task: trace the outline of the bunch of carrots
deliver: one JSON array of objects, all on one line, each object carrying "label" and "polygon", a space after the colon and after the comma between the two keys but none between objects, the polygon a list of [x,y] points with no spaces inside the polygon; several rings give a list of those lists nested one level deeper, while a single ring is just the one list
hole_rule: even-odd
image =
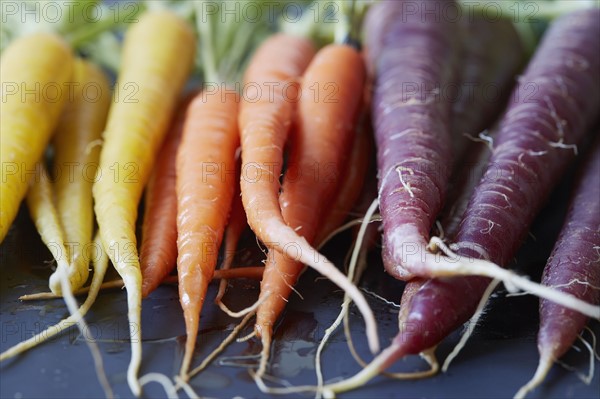
[{"label": "bunch of carrots", "polygon": [[[399,0],[368,3],[339,2],[340,18],[334,41],[319,47],[308,37],[318,31],[308,23],[305,36],[281,23],[279,33],[257,23],[222,25],[202,12],[219,10],[220,2],[195,2],[178,13],[165,9],[146,9],[125,31],[113,89],[105,72],[82,54],[78,41],[48,31],[16,37],[2,52],[2,70],[0,241],[6,238],[23,199],[41,238],[57,263],[48,283],[53,295],[64,297],[71,315],[52,330],[54,335],[75,322],[83,329],[85,315],[97,297],[110,261],[122,279],[115,284],[126,288],[131,347],[127,381],[134,395],[142,395],[142,386],[156,376],[139,376],[142,359],[142,301],[163,283],[176,279],[186,332],[185,352],[172,390],[189,389],[188,380],[201,371],[254,319],[253,335],[260,339],[262,350],[259,365],[251,373],[260,390],[269,393],[313,391],[327,396],[359,387],[406,355],[421,354],[431,364],[431,371],[390,375],[402,379],[427,377],[439,371],[434,348],[464,322],[474,327],[496,285],[502,283],[511,292],[524,291],[540,297],[539,367],[533,379],[516,394],[521,398],[543,381],[554,362],[570,348],[590,318],[600,319],[600,139],[597,135],[600,112],[600,56],[597,39],[600,28],[600,9],[593,6],[580,10],[544,8],[549,24],[537,49],[530,48],[529,21],[487,20],[480,15],[454,19],[432,16],[430,10],[462,9],[455,0]],[[375,357],[355,376],[333,383],[299,387],[275,388],[265,385],[275,328],[305,267],[313,268],[345,292],[341,315],[325,336],[318,353],[354,302],[365,321],[367,345]],[[562,231],[539,283],[506,269],[562,174],[576,161],[580,169]],[[366,266],[366,255],[381,234],[382,258],[388,277],[405,281],[396,339],[381,351],[375,315],[357,284]],[[211,280],[222,279],[215,303],[230,316],[243,319],[224,343],[194,369],[195,345],[201,345],[200,320]],[[360,223],[347,276],[318,250],[339,231]],[[260,292],[253,306],[235,312],[226,305],[227,278],[260,278]],[[233,267],[236,248],[247,226],[264,248],[264,266]],[[13,357],[51,337],[43,332],[0,354],[0,361]],[[89,342],[105,395],[113,396],[97,346]],[[75,83],[72,95],[49,98],[47,87],[62,89]],[[499,87],[501,97],[489,102],[482,91],[470,87]],[[19,90],[29,86],[43,89],[37,96],[22,96]],[[79,307],[73,295],[83,289],[89,296]],[[444,91],[454,85],[459,87],[458,101]],[[141,200],[144,204],[141,232],[136,231]],[[365,216],[345,224],[354,211]],[[368,224],[381,220],[381,233]],[[203,85],[194,84],[197,71],[202,75]],[[95,101],[90,101],[89,87],[96,89]],[[69,180],[65,170],[79,167]]]}]

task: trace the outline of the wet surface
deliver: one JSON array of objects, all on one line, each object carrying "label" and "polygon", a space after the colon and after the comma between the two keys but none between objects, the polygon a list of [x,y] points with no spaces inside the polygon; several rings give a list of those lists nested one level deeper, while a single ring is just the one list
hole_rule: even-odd
[{"label": "wet surface", "polygon": [[[395,381],[379,376],[361,389],[340,395],[341,398],[510,398],[534,372],[538,360],[535,339],[537,324],[537,299],[528,296],[507,297],[500,288],[471,340],[455,360],[448,373],[420,381]],[[20,295],[47,290],[47,279],[51,272],[50,255],[39,239],[25,212],[21,212],[18,220],[1,247],[0,310],[0,347],[2,351],[68,315],[62,300],[22,302],[17,299]],[[23,355],[0,364],[0,398],[93,398],[104,396],[95,374],[91,356],[78,329],[71,329]],[[339,311],[343,295],[337,288],[311,271],[306,271],[297,288],[304,299],[293,293],[283,318],[277,327],[269,371],[276,379],[295,386],[316,383],[314,359],[318,343]],[[143,361],[140,375],[156,371],[171,376],[176,375],[182,358],[185,330],[175,286],[160,286],[143,304]],[[102,352],[106,373],[116,394],[121,398],[132,397],[126,383],[126,371],[130,354],[125,292],[120,290],[102,292],[86,318],[89,326],[84,335],[97,341]],[[248,398],[269,397],[259,392],[246,369],[256,363],[261,344],[254,338],[246,342],[234,343],[205,371],[191,380],[190,384],[200,396],[225,398],[238,397]],[[392,303],[399,303],[403,285],[384,274],[377,253],[369,255],[369,267],[361,285],[377,317],[382,344],[387,344],[397,332],[397,309]],[[533,393],[530,398],[600,398],[600,364],[596,361],[595,377],[591,385],[585,385],[574,372],[559,366],[553,368],[545,385]],[[220,311],[212,302],[217,290],[217,283],[210,286],[201,321],[201,330],[193,366],[198,365],[238,323]],[[323,354],[322,365],[326,381],[352,375],[361,369],[349,353],[342,329],[338,328]],[[551,243],[558,230],[557,224],[542,220],[534,231],[537,240],[530,239],[514,265],[535,275],[551,247]],[[232,281],[224,301],[236,311],[251,304],[258,296],[258,283],[246,280]],[[351,308],[351,330],[359,355],[367,360],[371,358],[367,348],[362,319],[355,308]],[[336,264],[342,264],[350,235],[343,235],[331,241],[324,251]],[[580,373],[587,373],[589,357],[581,344],[562,360]],[[260,254],[253,239],[247,239],[237,257],[254,266]],[[396,362],[392,371],[412,371],[426,368],[425,363],[417,355]],[[458,340],[460,332],[455,332],[439,346],[437,353],[442,362]],[[165,396],[164,390],[155,382],[145,386],[145,398],[160,398]],[[253,328],[249,324],[240,335],[247,335]],[[590,325],[599,334],[600,324],[595,322]],[[314,397],[311,393],[291,397]],[[388,304],[374,295],[387,299]]]}]

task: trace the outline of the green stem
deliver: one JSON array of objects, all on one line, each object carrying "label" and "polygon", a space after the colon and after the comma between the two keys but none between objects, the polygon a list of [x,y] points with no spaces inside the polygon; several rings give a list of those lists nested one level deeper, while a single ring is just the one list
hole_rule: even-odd
[{"label": "green stem", "polygon": [[257,32],[259,26],[255,24],[244,23],[237,29],[233,45],[229,52],[230,55],[224,59],[222,68],[223,70],[223,76],[226,81],[230,82],[236,80],[235,76],[239,70],[245,54],[245,50],[249,47],[253,37]]},{"label": "green stem", "polygon": [[203,60],[202,64],[204,71],[204,80],[208,82],[219,82],[219,78],[217,70],[217,65],[215,57],[214,48],[212,29],[212,22],[210,16],[206,16],[206,21],[203,22],[202,9],[203,9],[202,5],[208,0],[202,0],[197,3],[196,10],[196,21],[198,32],[201,37],[200,42],[202,56]]},{"label": "green stem", "polygon": [[110,16],[101,18],[101,20],[92,24],[88,24],[65,35],[65,39],[76,49],[106,31],[113,29],[113,28],[120,23]]}]

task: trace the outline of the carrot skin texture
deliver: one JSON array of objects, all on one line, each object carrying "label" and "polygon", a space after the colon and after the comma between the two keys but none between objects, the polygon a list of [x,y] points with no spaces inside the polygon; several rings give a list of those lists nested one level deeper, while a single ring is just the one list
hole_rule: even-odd
[{"label": "carrot skin texture", "polygon": [[[495,149],[484,177],[476,188],[456,237],[456,243],[465,243],[455,251],[460,255],[478,258],[485,256],[495,263],[504,265],[513,257],[531,222],[567,164],[573,157],[572,149],[553,148],[548,142],[558,142],[559,135],[546,99],[554,105],[558,117],[566,122],[563,126],[565,144],[577,143],[596,118],[600,101],[600,93],[590,93],[586,88],[600,85],[597,72],[600,67],[600,54],[595,53],[594,41],[598,32],[599,10],[587,10],[560,17],[550,28],[511,97],[511,102],[499,126]],[[407,322],[416,324],[420,335],[415,343],[407,344],[406,333],[397,335],[395,342],[403,342],[412,352],[425,349],[438,342],[471,317],[490,280],[483,277],[470,276],[432,279],[428,281],[413,299]],[[547,151],[546,156],[518,156],[528,150]],[[490,228],[489,219],[494,221],[493,234],[482,234]],[[502,195],[511,197],[510,208]],[[531,82],[536,84],[536,90],[532,96]],[[510,171],[518,166],[523,165],[520,171]]]},{"label": "carrot skin texture", "polygon": [[[450,113],[452,104],[448,97],[435,94],[435,87],[446,87],[457,79],[454,61],[457,44],[453,24],[445,19],[428,18],[426,24],[422,21],[426,16],[415,13],[403,15],[404,1],[385,2],[389,13],[393,15],[382,39],[383,43],[379,58],[374,61],[376,73],[372,110],[378,156],[380,210],[383,220],[383,259],[387,272],[396,278],[408,280],[418,271],[418,265],[407,264],[404,253],[408,244],[426,247],[430,230],[442,206],[449,176],[449,168],[443,166],[451,164]],[[423,1],[418,9],[423,10],[427,7],[441,7],[451,2],[437,1]]]},{"label": "carrot skin texture", "polygon": [[[527,229],[565,168],[574,157],[573,149],[558,148],[551,143],[578,144],[597,118],[600,105],[600,93],[594,91],[583,97],[588,88],[600,86],[600,54],[596,52],[596,34],[600,27],[600,10],[593,9],[567,15],[555,21],[548,31],[524,74],[498,127],[495,147],[486,173],[476,188],[462,222],[456,240],[460,244],[484,249],[490,259],[504,266],[513,256],[527,233]],[[480,234],[490,228],[488,221],[492,221],[494,234]],[[461,255],[476,255],[473,250],[465,249]]]},{"label": "carrot skin texture", "polygon": [[[258,92],[258,101],[241,100],[239,120],[242,150],[242,169],[240,182],[243,202],[251,229],[264,241],[271,241],[258,221],[267,220],[273,218],[282,221],[278,199],[279,177],[281,173],[283,157],[282,153],[293,118],[295,105],[282,93],[281,86],[301,76],[312,58],[315,50],[309,40],[282,34],[278,34],[269,38],[259,47],[245,73],[244,82],[253,82],[264,88],[266,83],[280,83],[273,90],[273,96]],[[270,168],[266,170],[258,169],[255,178],[247,168],[253,165],[257,168]]]},{"label": "carrot skin texture", "polygon": [[[330,212],[326,215],[324,224],[320,229],[317,237],[314,242],[321,244],[324,239],[344,222],[364,191],[363,188],[370,164],[373,144],[371,136],[371,132],[367,126],[367,121],[362,121],[358,126],[354,136],[346,166],[344,176],[337,191],[333,205]],[[368,209],[369,203],[364,210]]]},{"label": "carrot skin texture", "polygon": [[[17,39],[7,47],[2,56],[0,67],[0,76],[3,97],[0,118],[0,157],[3,164],[0,191],[1,204],[0,209],[0,243],[4,239],[17,213],[21,202],[25,196],[33,170],[39,173],[40,169],[35,165],[40,159],[57,123],[64,104],[68,96],[64,95],[65,84],[71,77],[73,66],[73,56],[70,48],[60,37],[49,33],[37,33]],[[50,99],[46,88],[57,86],[60,91],[58,97]],[[23,88],[31,90],[36,87],[37,95],[23,94]],[[12,94],[8,91],[9,85],[17,85],[16,92]],[[14,165],[14,170],[9,170],[10,163]]]},{"label": "carrot skin texture", "polygon": [[[184,20],[167,11],[146,12],[126,33],[122,53],[122,65],[118,80],[113,104],[110,109],[100,158],[99,171],[93,190],[98,225],[104,248],[115,267],[123,279],[127,290],[132,348],[132,359],[128,371],[128,382],[134,394],[139,396],[142,390],[136,378],[141,361],[141,276],[135,231],[138,205],[142,192],[151,172],[151,166],[165,135],[179,94],[192,67],[195,38],[192,30]],[[133,88],[136,93],[126,97],[124,92]]]},{"label": "carrot skin texture", "polygon": [[[298,127],[289,167],[284,180],[280,201],[283,219],[312,245],[319,232],[319,223],[327,213],[331,212],[336,192],[341,185],[347,160],[345,156],[352,142],[356,118],[361,104],[361,96],[355,96],[356,92],[362,93],[366,74],[363,61],[359,53],[346,45],[329,45],[319,51],[303,75],[301,91],[308,93],[310,87],[320,86],[317,97],[304,96],[300,99],[297,123]],[[259,336],[265,332],[270,336],[273,326],[286,304],[292,289],[304,268],[303,264],[276,251],[270,251],[261,286],[261,296],[264,300],[257,310],[256,331]],[[327,99],[326,83],[338,89],[333,98]],[[341,71],[338,65],[346,65]]]},{"label": "carrot skin texture", "polygon": [[239,101],[236,92],[226,93],[219,90],[213,94],[200,93],[190,104],[185,122],[182,140],[177,153],[176,167],[177,219],[177,247],[178,253],[177,264],[180,302],[183,310],[187,337],[184,357],[180,375],[185,378],[188,372],[193,354],[199,327],[200,315],[209,284],[213,277],[217,263],[219,250],[230,211],[236,183],[236,163],[235,154],[239,144],[239,134],[237,122]]},{"label": "carrot skin texture", "polygon": [[182,101],[171,124],[169,131],[158,154],[146,191],[144,219],[142,230],[142,240],[140,250],[140,262],[142,277],[142,298],[146,297],[159,286],[167,275],[175,268],[177,259],[177,222],[176,169],[175,163],[177,151],[180,143],[187,108],[193,97],[190,96]]},{"label": "carrot skin texture", "polygon": [[[477,14],[472,17],[464,18],[461,32],[463,37],[462,62],[463,67],[460,76],[460,97],[455,101],[452,112],[452,123],[453,141],[455,145],[455,157],[458,162],[462,157],[466,143],[473,143],[463,135],[474,136],[490,126],[498,117],[504,108],[516,79],[517,72],[523,67],[526,60],[526,53],[513,22],[507,19],[493,20]],[[495,97],[489,94],[490,88],[494,88],[496,92]],[[456,147],[457,142],[463,146]]]},{"label": "carrot skin texture", "polygon": [[364,35],[367,38],[364,50],[367,70],[369,77],[373,77],[376,73],[376,69],[377,61],[384,47],[384,43],[383,38],[386,34],[391,20],[394,16],[395,11],[391,11],[396,7],[392,4],[395,0],[382,0],[371,5],[367,12],[363,23]]},{"label": "carrot skin texture", "polygon": [[[571,294],[590,303],[600,304],[600,259],[598,253],[600,246],[600,140],[596,139],[595,145],[591,152],[587,161],[582,165],[581,174],[576,184],[564,224],[542,276],[542,284],[550,286],[559,286],[557,289]],[[540,300],[540,327],[538,335],[538,348],[543,357],[546,353],[553,359],[558,359],[570,348],[589,319],[580,313],[560,306],[550,301]],[[573,281],[574,279],[589,283],[591,287]]]},{"label": "carrot skin texture", "polygon": [[[111,92],[107,78],[103,71],[91,63],[78,58],[74,64],[73,79],[75,83],[73,90],[73,97],[68,100],[59,121],[53,140],[55,154],[54,165],[59,168],[60,175],[55,176],[54,190],[57,210],[61,223],[67,245],[67,253],[70,264],[68,275],[73,290],[79,289],[88,279],[88,269],[89,257],[83,252],[92,242],[94,220],[92,190],[93,180],[86,173],[89,166],[98,164],[100,149],[98,142],[104,129],[111,98]],[[60,277],[54,273],[50,278],[50,285],[53,292],[61,292]],[[94,85],[98,90],[98,96],[92,101],[82,89]]]},{"label": "carrot skin texture", "polygon": [[[278,225],[285,225],[279,202],[279,177],[282,171],[283,151],[293,121],[296,104],[286,99],[280,87],[287,82],[300,86],[295,81],[306,69],[315,53],[313,45],[306,39],[283,34],[276,34],[267,39],[257,50],[244,75],[244,81],[262,85],[275,82],[279,84],[274,90],[273,96],[262,94],[258,97],[258,101],[247,101],[243,98],[240,106],[239,125],[241,137],[242,157],[242,165],[240,183],[243,204],[250,227],[261,241],[267,243],[275,242],[276,238],[261,224],[271,220]],[[272,328],[271,322],[256,321],[255,329],[260,336],[260,326],[265,324],[267,334]],[[257,177],[250,176],[247,166],[254,166],[257,171]],[[275,309],[272,315],[265,316],[266,319],[276,319],[276,315],[279,311]],[[262,314],[266,314],[263,307]]]},{"label": "carrot skin texture", "polygon": [[[503,20],[493,22],[478,16],[468,19],[465,23],[463,56],[465,68],[461,76],[461,89],[465,90],[454,105],[452,112],[452,124],[453,146],[456,162],[454,166],[448,191],[447,202],[442,212],[441,221],[445,237],[452,239],[457,232],[464,212],[467,207],[470,195],[485,170],[491,152],[484,143],[473,143],[462,135],[467,134],[473,137],[491,124],[501,113],[516,74],[525,60],[525,52],[512,22]],[[415,279],[408,282],[402,296],[401,313],[399,317],[400,324],[405,323],[410,299],[427,280],[423,279]],[[502,95],[494,101],[487,99],[481,87],[496,87]],[[472,83],[478,83],[473,88]]]}]

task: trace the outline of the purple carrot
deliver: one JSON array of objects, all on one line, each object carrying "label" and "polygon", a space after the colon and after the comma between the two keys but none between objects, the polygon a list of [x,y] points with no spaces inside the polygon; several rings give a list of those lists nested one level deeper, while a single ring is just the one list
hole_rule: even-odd
[{"label": "purple carrot", "polygon": [[[452,115],[452,130],[454,141],[464,145],[472,142],[463,136],[476,136],[483,130],[488,128],[499,116],[509,98],[513,86],[516,81],[516,73],[524,66],[526,59],[526,52],[512,21],[504,19],[492,19],[477,14],[461,19],[463,42],[461,59],[460,90],[458,98],[454,103]],[[455,151],[457,160],[462,160],[462,151]]]},{"label": "purple carrot", "polygon": [[[407,279],[414,277],[445,277],[461,275],[476,275],[499,279],[512,291],[521,289],[600,319],[600,308],[585,303],[567,294],[542,286],[503,268],[517,250],[533,218],[543,204],[558,176],[573,158],[573,148],[596,118],[599,101],[598,91],[583,96],[587,87],[598,87],[599,57],[594,46],[598,25],[598,8],[572,14],[558,21],[548,34],[514,92],[508,108],[497,129],[498,141],[488,168],[473,194],[462,221],[456,243],[451,247],[455,254],[436,236],[427,241],[433,218],[438,213],[447,173],[439,145],[444,137],[436,134],[437,123],[444,117],[438,112],[443,101],[423,100],[423,92],[404,103],[402,85],[413,79],[413,83],[428,72],[410,74],[412,59],[406,54],[393,51],[396,47],[403,49],[401,37],[416,35],[417,29],[410,30],[410,16],[402,15],[392,23],[384,37],[385,44],[392,44],[390,51],[383,51],[377,66],[379,75],[375,88],[375,124],[378,149],[380,186],[379,197],[384,229],[384,263],[386,270],[396,278]],[[446,256],[433,255],[430,248],[440,248]],[[432,60],[433,66],[416,65],[429,71],[438,64]],[[418,26],[437,26],[438,19]],[[397,71],[399,65],[410,72]],[[420,55],[411,48],[410,56]]]},{"label": "purple carrot", "polygon": [[[502,111],[509,94],[517,73],[525,61],[526,54],[512,22],[505,20],[494,20],[475,16],[464,20],[462,57],[464,68],[462,72],[460,86],[463,92],[453,106],[452,117],[452,131],[455,157],[461,161],[454,168],[448,193],[448,201],[441,216],[441,223],[445,237],[451,238],[456,234],[462,215],[467,207],[470,196],[477,182],[485,170],[490,152],[485,144],[469,140],[464,135],[475,136],[484,129],[489,127]],[[402,296],[401,310],[399,314],[399,325],[405,324],[409,304],[416,292],[429,280],[418,278],[408,282]],[[493,88],[497,94],[492,98],[484,91]]]},{"label": "purple carrot", "polygon": [[[457,81],[455,63],[457,54],[458,38],[455,32],[458,26],[445,18],[429,14],[427,10],[456,5],[453,1],[431,1],[402,1],[384,2],[381,6],[386,8],[388,26],[383,29],[381,37],[367,37],[367,47],[372,47],[371,41],[382,41],[378,59],[369,61],[373,64],[376,76],[372,109],[378,155],[379,185],[379,198],[384,230],[384,262],[387,272],[397,278],[408,279],[414,276],[413,268],[402,261],[405,244],[427,246],[428,235],[437,215],[441,209],[450,171],[451,162],[450,116],[452,101],[441,92]],[[416,8],[416,12],[404,12],[408,6]]]},{"label": "purple carrot", "polygon": [[[600,138],[597,137],[595,145],[589,154],[588,158],[581,168],[579,178],[574,188],[567,215],[558,239],[542,275],[542,283],[573,295],[587,302],[598,304],[600,300]],[[542,383],[554,362],[568,351],[588,321],[586,316],[546,300],[540,300],[540,326],[538,336],[538,348],[540,355],[540,362],[533,379],[518,392],[516,397],[522,398],[531,390]]]},{"label": "purple carrot", "polygon": [[388,11],[397,7],[386,3],[394,2],[389,0],[385,0],[377,2],[370,6],[365,16],[363,24],[364,34],[368,41],[365,45],[364,49],[367,71],[370,78],[374,76],[376,67],[376,60],[378,60],[383,46],[383,37],[386,29],[389,25],[390,20],[395,14]]},{"label": "purple carrot", "polygon": [[[600,52],[596,51],[600,13],[599,9],[591,9],[564,16],[553,23],[513,94],[507,111],[499,124],[497,142],[486,174],[476,188],[457,234],[457,251],[459,255],[472,257],[466,261],[428,255],[424,262],[427,269],[439,266],[451,270],[452,265],[477,265],[477,272],[485,273],[487,268],[494,268],[494,263],[477,261],[486,256],[490,261],[504,265],[513,257],[532,220],[567,165],[573,158],[574,151],[562,147],[578,143],[597,117],[600,106],[600,92],[588,89],[600,85]],[[340,392],[360,386],[403,356],[419,353],[436,345],[450,333],[469,319],[475,310],[490,280],[482,277],[455,277],[431,279],[413,296],[405,321],[391,345],[380,353],[367,367],[350,379],[324,387],[328,392]],[[561,293],[571,301],[576,301],[579,310],[600,319],[600,308],[576,299],[571,295]],[[528,288],[540,295],[539,287],[532,282]],[[562,298],[554,288],[552,299]],[[494,229],[494,235],[489,234],[488,229]]]},{"label": "purple carrot", "polygon": [[[585,132],[597,117],[600,97],[598,92],[590,93],[585,87],[597,87],[599,83],[600,56],[594,47],[599,20],[599,10],[595,9],[575,13],[560,18],[551,27],[512,96],[510,105],[498,127],[497,142],[485,176],[476,187],[456,237],[457,251],[461,256],[486,257],[493,262],[504,265],[513,257],[529,226],[573,156],[573,150],[558,147],[555,143],[570,144],[579,143]],[[438,342],[471,317],[490,280],[482,277],[455,277],[429,280],[413,299],[411,309],[405,323],[410,326],[418,325],[428,338],[422,343],[425,349]],[[564,120],[560,129],[556,127],[555,119]],[[592,307],[592,313],[596,318],[599,308]],[[531,94],[530,87],[535,87],[536,91]]]}]

